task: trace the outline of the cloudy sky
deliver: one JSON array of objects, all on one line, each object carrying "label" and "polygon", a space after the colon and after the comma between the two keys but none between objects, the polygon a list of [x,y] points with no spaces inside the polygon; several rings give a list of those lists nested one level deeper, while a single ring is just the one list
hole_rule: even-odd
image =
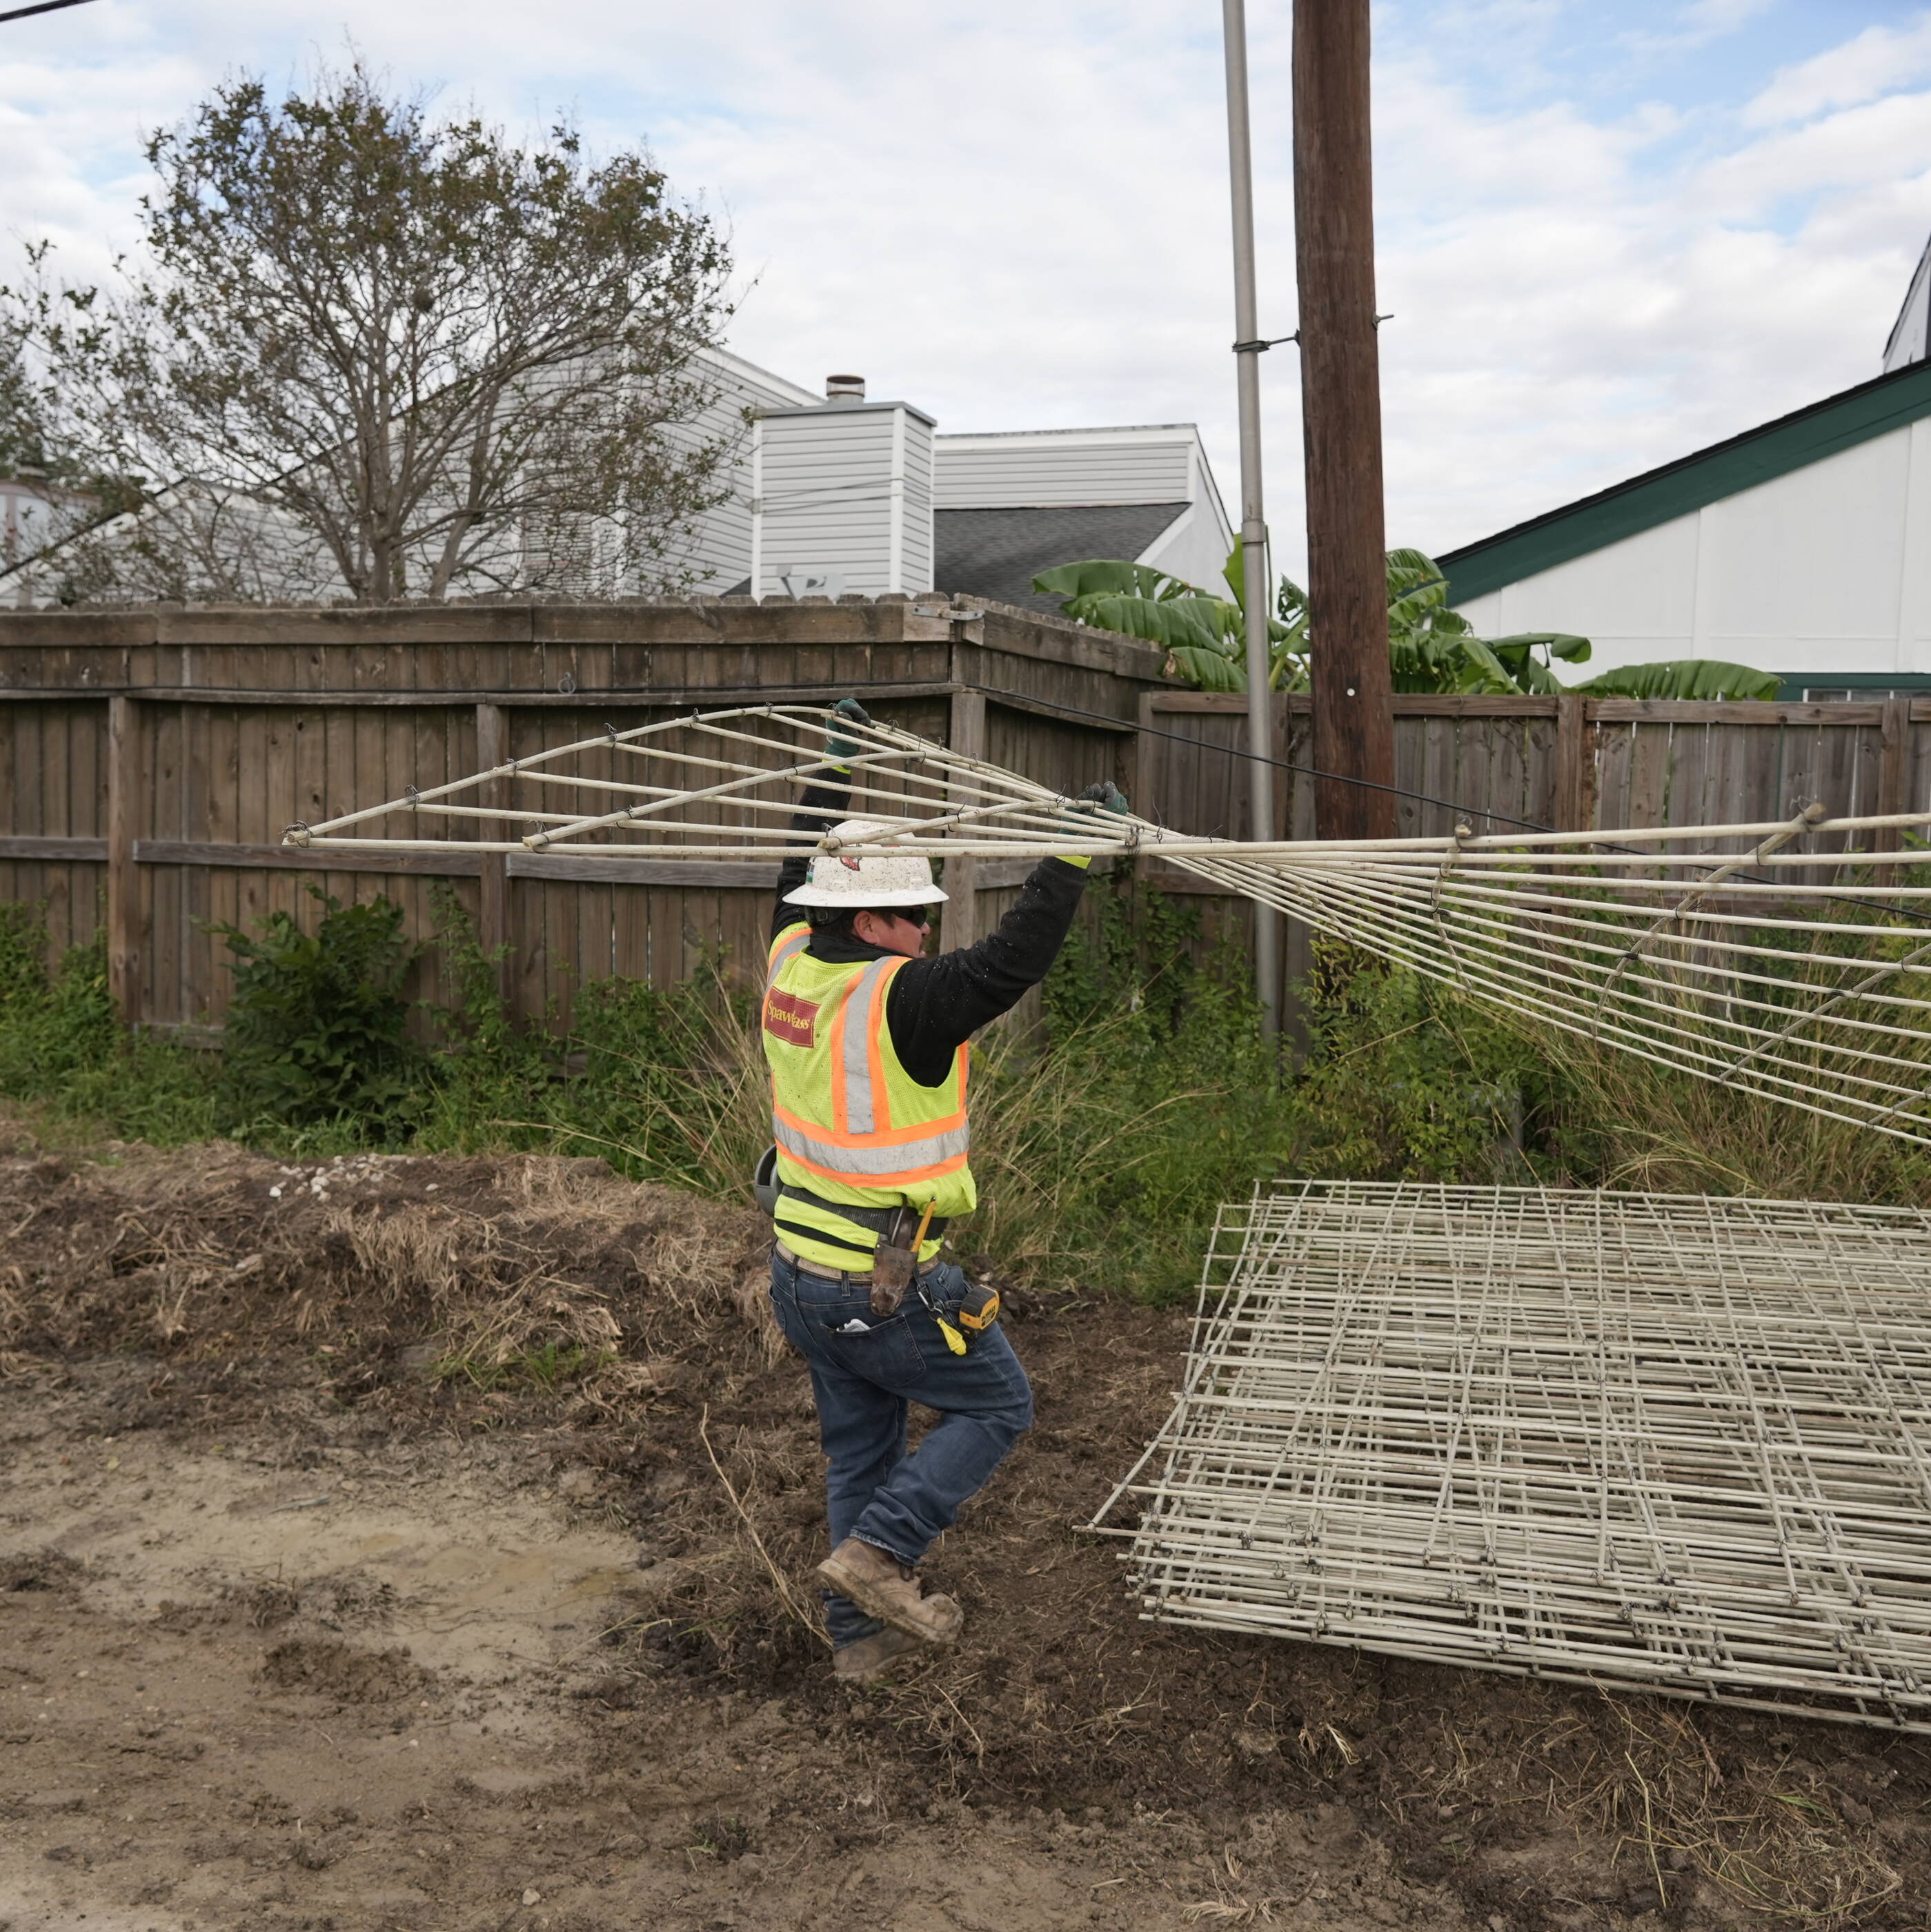
[{"label": "cloudy sky", "polygon": [[[732,345],[802,382],[851,369],[962,430],[1186,419],[1200,422],[1229,497],[1236,488],[1219,9],[1209,0],[742,0],[701,7],[688,0],[98,0],[0,28],[0,246],[50,234],[70,268],[94,272],[133,237],[142,131],[179,118],[211,82],[239,67],[287,82],[352,42],[395,81],[532,131],[568,110],[603,148],[642,141],[733,233],[742,298]],[[1873,375],[1912,266],[1931,226],[1931,7],[1866,0],[1387,0],[1376,10],[1375,145],[1390,541],[1447,549]],[[1287,0],[1250,0],[1264,333],[1294,326]],[[1285,346],[1265,367],[1269,507],[1283,565],[1301,554],[1297,364]]]}]

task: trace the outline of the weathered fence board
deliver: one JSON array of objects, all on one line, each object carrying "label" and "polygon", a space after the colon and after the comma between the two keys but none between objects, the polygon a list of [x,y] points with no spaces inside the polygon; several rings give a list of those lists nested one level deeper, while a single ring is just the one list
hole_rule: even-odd
[{"label": "weathered fence board", "polygon": [[[384,892],[402,905],[410,934],[427,937],[445,891],[471,916],[485,952],[505,951],[499,982],[521,1015],[568,1022],[580,986],[616,973],[668,986],[715,959],[740,971],[762,960],[769,919],[768,867],[628,860],[607,868],[546,854],[319,854],[280,848],[283,829],[443,782],[510,757],[718,704],[862,695],[879,717],[946,742],[966,724],[986,755],[1072,790],[1100,776],[1129,779],[1139,692],[1162,687],[1157,650],[1025,612],[901,599],[588,607],[436,607],[375,611],[256,609],[0,613],[0,898],[43,903],[55,948],[86,939],[106,917],[116,992],[129,1014],[158,1024],[218,1019],[229,992],[223,925],[247,927],[276,910],[312,918],[309,887],[348,900]],[[984,928],[1018,884],[991,867],[979,890],[956,876],[958,935]],[[448,997],[429,960],[413,989],[426,1000]]]},{"label": "weathered fence board", "polygon": [[[0,612],[0,898],[42,903],[55,948],[86,940],[106,922],[113,982],[129,1013],[157,1024],[217,1020],[228,994],[227,948],[211,926],[250,926],[274,910],[311,918],[310,886],[346,901],[385,892],[403,905],[409,933],[425,938],[443,892],[469,914],[517,1012],[566,1022],[583,984],[616,974],[669,986],[715,958],[741,972],[762,958],[769,921],[769,868],[721,860],[593,862],[558,854],[325,854],[280,847],[282,830],[550,746],[724,704],[862,697],[878,716],[1069,790],[1111,777],[1150,817],[1189,832],[1249,836],[1244,699],[1183,690],[1162,677],[1160,653],[1136,642],[971,599],[355,609]],[[1931,806],[1931,704],[1690,704],[1567,697],[1399,697],[1395,702],[1398,822],[1404,832],[1774,820],[1818,798],[1834,814]],[[1276,698],[1271,755],[1291,769],[1277,772],[1276,836],[1314,832],[1309,700]],[[1011,902],[1024,868],[998,861],[952,861],[944,944],[976,937]],[[1199,912],[1202,946],[1247,944],[1250,913],[1189,875],[1149,863],[1145,873]],[[1306,935],[1289,933],[1285,970],[1305,966]],[[432,1000],[448,997],[427,964],[415,990]]]}]

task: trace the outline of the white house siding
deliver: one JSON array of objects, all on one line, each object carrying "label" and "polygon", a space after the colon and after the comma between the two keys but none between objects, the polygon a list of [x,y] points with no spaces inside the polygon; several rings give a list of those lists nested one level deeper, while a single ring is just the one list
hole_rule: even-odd
[{"label": "white house siding", "polygon": [[1931,418],[1870,440],[1640,533],[1456,605],[1483,635],[1558,629],[1588,635],[1595,646],[1591,664],[1576,674],[1678,656],[1711,657],[1785,674],[1931,673]]},{"label": "white house siding", "polygon": [[1162,532],[1160,536],[1136,560],[1182,580],[1219,592],[1225,590],[1224,569],[1237,536],[1229,522],[1201,452],[1193,458],[1193,483],[1189,508]]},{"label": "white house siding", "polygon": [[751,486],[749,428],[745,412],[808,405],[818,400],[812,392],[734,356],[717,351],[703,358],[720,390],[717,399],[691,422],[669,425],[666,435],[674,447],[686,452],[702,440],[723,435],[733,439],[734,454],[726,465],[730,491],[726,500],[698,519],[693,538],[676,553],[673,564],[696,571],[695,589],[715,595],[729,590],[749,577],[751,568]]},{"label": "white house siding", "polygon": [[761,419],[757,478],[760,563],[754,595],[776,593],[787,574],[834,572],[847,595],[929,590],[931,564],[930,423],[901,404],[868,404],[780,411]]},{"label": "white house siding", "polygon": [[902,488],[897,510],[901,520],[901,563],[898,588],[913,593],[929,590],[933,584],[934,484],[935,480],[934,437],[931,424],[915,412],[902,410],[898,412],[903,425],[901,456]]},{"label": "white house siding", "polygon": [[1159,428],[940,436],[937,439],[937,508],[983,508],[1191,501],[1197,437],[1190,424]]}]

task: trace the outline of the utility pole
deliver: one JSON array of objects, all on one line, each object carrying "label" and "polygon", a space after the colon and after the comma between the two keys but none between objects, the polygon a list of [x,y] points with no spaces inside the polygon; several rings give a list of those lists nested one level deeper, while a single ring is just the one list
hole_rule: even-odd
[{"label": "utility pole", "polygon": [[1294,0],[1293,21],[1294,161],[1308,538],[1314,764],[1336,778],[1315,782],[1317,836],[1340,839],[1393,837],[1397,832],[1395,805],[1393,784],[1393,742],[1387,610],[1381,434],[1375,308],[1370,122],[1369,0]]},{"label": "utility pole", "polygon": [[[1250,755],[1250,837],[1266,841],[1276,836],[1273,780],[1269,608],[1271,576],[1263,500],[1258,357],[1269,345],[1258,339],[1244,0],[1223,0],[1234,272],[1235,320],[1242,504],[1243,610],[1247,675],[1248,746]],[[1273,908],[1252,902],[1255,972],[1264,1036],[1273,1039],[1279,1022],[1279,919]]]}]

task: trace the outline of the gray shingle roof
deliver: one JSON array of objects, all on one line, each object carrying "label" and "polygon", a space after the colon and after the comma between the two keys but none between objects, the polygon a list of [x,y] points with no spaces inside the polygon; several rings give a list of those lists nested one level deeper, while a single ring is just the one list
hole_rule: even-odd
[{"label": "gray shingle roof", "polygon": [[1059,565],[1091,559],[1135,559],[1190,506],[1183,502],[1139,505],[937,509],[934,513],[934,590],[984,597],[1027,608],[1057,613],[1063,600],[1033,592],[1033,575]]}]

